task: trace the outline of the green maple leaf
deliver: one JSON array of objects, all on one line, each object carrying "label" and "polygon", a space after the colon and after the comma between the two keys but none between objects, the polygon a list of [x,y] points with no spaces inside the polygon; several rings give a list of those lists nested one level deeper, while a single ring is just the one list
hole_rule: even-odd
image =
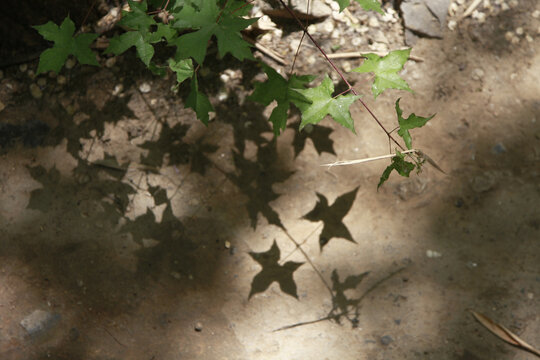
[{"label": "green maple leaf", "polygon": [[192,57],[197,63],[202,64],[206,55],[208,43],[212,36],[216,36],[218,44],[218,51],[221,58],[228,53],[230,53],[240,60],[249,59],[253,59],[250,49],[250,44],[244,41],[239,31],[244,29],[251,24],[257,21],[257,18],[245,19],[233,13],[228,6],[221,12],[215,0],[205,0],[198,4],[187,4],[178,12],[174,14],[176,20],[173,25],[177,29],[196,29],[198,30],[181,36],[171,43],[177,46],[176,58],[181,59]]},{"label": "green maple leaf", "polygon": [[43,25],[33,26],[46,40],[55,42],[53,47],[46,50],[40,55],[40,59],[37,71],[38,74],[51,70],[57,72],[59,72],[69,55],[74,55],[81,64],[99,65],[94,54],[90,48],[90,44],[97,38],[98,34],[83,33],[74,37],[75,26],[72,20],[67,16],[59,27],[51,21]]},{"label": "green maple leaf", "polygon": [[[118,36],[113,37],[110,41],[109,45],[105,52],[119,55],[126,51],[132,47],[136,48],[137,54],[146,66],[150,67],[153,72],[156,66],[152,67],[150,63],[154,53],[154,48],[151,44],[159,42],[164,38],[168,41],[172,40],[178,31],[169,25],[163,24],[156,24],[152,17],[146,14],[147,6],[146,2],[137,3],[129,0],[131,12],[124,11],[120,24],[134,30],[129,31]],[[156,27],[156,31],[150,31],[152,26]]]},{"label": "green maple leaf", "polygon": [[156,24],[152,16],[147,15],[147,1],[136,2],[131,0],[128,0],[130,11],[122,11],[122,17],[119,24],[131,29],[144,30],[148,29],[152,25]]},{"label": "green maple leaf", "polygon": [[172,71],[176,73],[177,79],[178,84],[182,83],[185,79],[189,78],[193,75],[194,71],[193,63],[191,59],[188,59],[177,61],[173,59],[169,59],[169,66]]},{"label": "green maple leaf", "polygon": [[198,84],[196,75],[193,75],[191,82],[191,90],[186,100],[185,105],[186,108],[191,108],[197,113],[197,118],[202,121],[206,125],[208,125],[209,117],[209,113],[214,111],[213,107],[209,101],[207,96],[199,92],[198,88]]},{"label": "green maple leaf", "polygon": [[311,103],[305,102],[293,102],[302,111],[302,118],[300,126],[300,130],[308,124],[317,124],[327,115],[331,115],[335,121],[349,129],[355,134],[354,122],[351,116],[349,108],[353,102],[357,100],[359,96],[350,94],[346,95],[341,95],[336,98],[331,97],[335,87],[330,78],[326,75],[324,79],[318,87],[307,89],[298,89],[297,91],[311,101]]},{"label": "green maple leaf", "polygon": [[303,95],[297,89],[303,89],[307,83],[311,82],[316,77],[307,75],[303,76],[292,75],[288,81],[284,78],[272,68],[263,64],[263,68],[268,77],[266,82],[255,84],[255,89],[249,97],[249,99],[267,106],[275,100],[277,104],[268,120],[273,124],[274,135],[279,135],[280,131],[286,129],[287,116],[291,101],[292,103],[303,103],[310,104],[311,102]]},{"label": "green maple leaf", "polygon": [[[384,14],[384,13],[381,8],[381,4],[376,0],[356,0],[361,6],[363,9],[367,11],[371,10]],[[350,4],[350,0],[334,0],[339,3],[340,9],[340,11],[342,11]]]},{"label": "green maple leaf", "polygon": [[366,58],[363,64],[358,68],[351,70],[356,72],[363,73],[373,72],[375,75],[375,79],[372,86],[372,91],[375,98],[385,90],[390,88],[410,91],[412,92],[407,83],[396,73],[404,68],[403,67],[409,56],[411,49],[406,49],[402,50],[396,50],[391,52],[385,56],[381,57],[373,53],[363,54]]},{"label": "green maple leaf", "polygon": [[396,156],[393,157],[391,163],[384,171],[381,177],[380,176],[380,181],[377,187],[378,190],[383,183],[387,181],[390,175],[393,170],[397,171],[400,175],[405,177],[409,177],[410,172],[415,168],[415,164],[409,162],[404,159],[404,155],[396,149]]},{"label": "green maple leaf", "polygon": [[413,113],[410,114],[408,118],[404,119],[402,116],[402,111],[399,105],[400,99],[398,99],[395,104],[395,107],[398,119],[399,126],[398,135],[403,138],[408,149],[412,149],[412,139],[409,130],[416,128],[422,127],[430,120],[435,116],[435,114],[431,116],[426,118],[417,116]]}]

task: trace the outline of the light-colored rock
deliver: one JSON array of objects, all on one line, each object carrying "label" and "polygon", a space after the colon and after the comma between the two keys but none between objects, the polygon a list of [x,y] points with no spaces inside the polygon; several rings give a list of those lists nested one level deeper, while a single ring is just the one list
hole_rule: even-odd
[{"label": "light-colored rock", "polygon": [[493,188],[495,184],[495,180],[493,176],[490,174],[486,173],[475,177],[472,182],[472,188],[476,193],[486,192]]},{"label": "light-colored rock", "polygon": [[482,69],[478,68],[477,68],[473,70],[471,76],[473,80],[481,80],[484,76],[484,71]]},{"label": "light-colored rock", "polygon": [[140,92],[145,94],[150,92],[151,91],[151,87],[149,83],[145,82],[144,81],[141,85],[140,83],[139,90]]},{"label": "light-colored rock", "polygon": [[53,327],[60,319],[60,314],[54,314],[41,310],[35,310],[29,315],[24,318],[19,324],[27,331],[29,335],[36,335],[45,331]]},{"label": "light-colored rock", "polygon": [[68,70],[73,68],[76,64],[76,60],[72,58],[68,58],[65,63],[65,68],[68,69]]},{"label": "light-colored rock", "polygon": [[33,83],[32,83],[29,88],[31,94],[35,99],[39,99],[42,98],[43,94],[41,90],[37,84]]}]

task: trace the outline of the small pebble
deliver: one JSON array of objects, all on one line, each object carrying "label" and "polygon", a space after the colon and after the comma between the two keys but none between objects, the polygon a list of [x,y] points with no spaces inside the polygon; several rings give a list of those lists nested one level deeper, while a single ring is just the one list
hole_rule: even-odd
[{"label": "small pebble", "polygon": [[170,275],[177,280],[180,280],[181,278],[181,274],[177,272],[171,272]]},{"label": "small pebble", "polygon": [[519,3],[518,0],[511,0],[508,2],[509,6],[513,8],[518,6]]},{"label": "small pebble", "polygon": [[505,146],[501,143],[497,143],[492,149],[492,152],[496,154],[501,154],[506,152],[506,150]]},{"label": "small pebble", "polygon": [[450,16],[454,16],[457,12],[459,8],[457,4],[453,2],[449,5],[448,9],[448,13]]},{"label": "small pebble", "polygon": [[476,69],[474,69],[472,73],[472,79],[475,80],[480,80],[482,79],[484,75],[484,71],[482,69],[478,68]]},{"label": "small pebble", "polygon": [[72,58],[68,58],[66,62],[65,61],[65,66],[68,70],[73,68],[76,64],[76,60]]},{"label": "small pebble", "polygon": [[146,94],[144,93],[149,93],[151,91],[151,87],[149,83],[145,82],[143,82],[139,87],[140,92]]},{"label": "small pebble", "polygon": [[43,94],[41,90],[38,85],[33,83],[34,84],[31,84],[29,88],[30,90],[31,95],[36,99],[38,99],[42,98]]},{"label": "small pebble", "polygon": [[228,241],[225,241],[224,245],[226,249],[230,249],[231,245],[232,244]]},{"label": "small pebble", "polygon": [[328,33],[328,34],[332,33],[335,27],[333,23],[334,22],[328,21],[323,24],[323,28],[324,32]]},{"label": "small pebble", "polygon": [[479,193],[489,191],[495,184],[495,179],[490,175],[486,173],[487,174],[476,176],[473,180],[472,184],[472,188],[475,192]]},{"label": "small pebble", "polygon": [[448,25],[447,25],[449,30],[452,31],[454,31],[455,30],[457,26],[457,22],[453,20],[449,20],[451,21],[448,21]]},{"label": "small pebble", "polygon": [[110,57],[112,58],[108,58],[105,62],[105,66],[108,68],[112,68],[116,63],[117,59],[117,57]]},{"label": "small pebble", "polygon": [[29,78],[33,80],[33,78],[34,80],[36,76],[34,71],[31,69],[27,71],[27,74]]},{"label": "small pebble", "polygon": [[42,88],[47,84],[47,79],[43,77],[40,77],[37,81],[37,85]]},{"label": "small pebble", "polygon": [[195,331],[200,332],[203,330],[203,327],[201,322],[197,322],[194,327]]},{"label": "small pebble", "polygon": [[518,35],[523,35],[524,33],[524,29],[522,27],[518,27],[517,29],[516,27],[515,33]]},{"label": "small pebble", "polygon": [[23,64],[19,65],[19,70],[22,72],[26,72],[28,68],[28,65],[26,64]]},{"label": "small pebble", "polygon": [[369,27],[374,28],[378,28],[380,25],[378,19],[375,17],[371,16],[369,19],[368,24]]},{"label": "small pebble", "polygon": [[534,296],[535,295],[531,292],[529,292],[528,294],[527,292],[527,297],[529,300],[533,300]]},{"label": "small pebble", "polygon": [[351,41],[351,45],[355,47],[357,47],[361,45],[362,43],[362,39],[359,37],[354,37]]},{"label": "small pebble", "polygon": [[228,91],[223,90],[218,93],[217,97],[220,102],[225,101],[228,97],[229,96],[227,92]]},{"label": "small pebble", "polygon": [[117,86],[116,84],[113,90],[112,93],[113,96],[118,96],[123,90],[123,85],[121,84],[117,84]]},{"label": "small pebble", "polygon": [[57,78],[57,82],[59,85],[63,85],[67,83],[67,78],[65,76],[61,75],[60,74]]},{"label": "small pebble", "polygon": [[501,10],[504,11],[509,10],[510,7],[509,6],[507,3],[502,3],[501,6]]},{"label": "small pebble", "polygon": [[470,261],[468,263],[467,261],[467,266],[469,269],[473,269],[477,267],[478,265],[477,263]]},{"label": "small pebble", "polygon": [[432,250],[427,250],[426,252],[426,256],[429,258],[438,258],[442,257],[442,254],[436,251]]},{"label": "small pebble", "polygon": [[387,335],[383,336],[382,336],[380,340],[382,345],[384,345],[386,346],[393,342],[393,338],[391,336]]},{"label": "small pebble", "polygon": [[532,17],[535,18],[540,18],[540,10],[536,10],[532,13]]}]

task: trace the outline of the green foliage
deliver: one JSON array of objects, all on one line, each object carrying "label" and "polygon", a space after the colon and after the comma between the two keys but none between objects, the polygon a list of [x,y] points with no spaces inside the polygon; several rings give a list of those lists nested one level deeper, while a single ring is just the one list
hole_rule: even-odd
[{"label": "green foliage", "polygon": [[299,92],[307,84],[314,80],[315,76],[300,76],[292,75],[288,81],[269,66],[263,64],[263,68],[268,77],[268,81],[261,83],[256,83],[254,92],[250,95],[249,99],[267,106],[274,101],[278,103],[274,109],[269,119],[273,126],[274,134],[279,135],[281,130],[285,130],[286,126],[288,112],[291,101],[298,106],[298,104],[311,104],[311,101]]},{"label": "green foliage", "polygon": [[[190,90],[184,105],[194,110],[199,120],[205,124],[209,123],[209,113],[214,110],[207,96],[199,90],[197,71],[203,66],[210,40],[215,39],[220,58],[230,54],[239,61],[254,60],[249,43],[244,40],[241,32],[259,19],[249,17],[250,5],[244,0],[171,0],[166,2],[167,9],[160,9],[165,4],[160,0],[128,1],[130,11],[124,11],[119,24],[125,32],[112,38],[105,53],[119,55],[134,47],[139,58],[154,74],[164,76],[169,68],[176,76],[177,88],[190,77]],[[333,96],[334,86],[327,74],[320,85],[312,88],[306,87],[317,77],[312,75],[291,75],[287,78],[279,74],[273,67],[260,63],[268,78],[265,82],[256,83],[249,99],[267,106],[276,103],[269,119],[276,136],[285,130],[290,107],[293,103],[301,112],[300,130],[310,124],[317,124],[329,115],[337,122],[355,133],[354,123],[349,108],[360,96],[350,94]],[[99,65],[89,46],[96,38],[97,34],[80,34],[75,36],[75,24],[67,17],[59,27],[52,22],[34,27],[46,40],[53,41],[55,45],[41,54],[37,73],[53,70],[58,72],[69,55],[73,55],[83,64]],[[411,49],[393,51],[383,57],[370,53],[364,55],[366,59],[361,66],[352,71],[360,73],[374,73],[372,91],[375,98],[387,89],[412,91],[407,84],[398,74],[402,69],[409,56]],[[412,148],[411,129],[424,126],[433,116],[425,118],[411,114],[407,119],[403,118],[398,98],[395,105],[399,126],[398,135],[402,137],[408,150]],[[422,162],[411,163],[404,160],[404,155],[398,152],[384,172],[379,183],[378,188],[387,180],[393,170],[407,177],[415,166],[419,167]],[[161,42],[176,47],[175,55],[160,64],[153,61],[155,44]],[[378,0],[356,0],[364,9],[384,13]],[[350,4],[350,0],[336,0],[342,11]]]},{"label": "green foliage", "polygon": [[295,105],[302,111],[302,117],[300,129],[304,128],[308,124],[317,124],[328,114],[332,116],[334,120],[355,133],[354,122],[351,116],[349,109],[352,103],[360,97],[351,94],[345,95],[341,95],[335,98],[332,95],[334,91],[334,86],[331,79],[326,75],[324,79],[318,87],[297,91],[307,98],[312,103],[304,102],[295,102]]},{"label": "green foliage", "polygon": [[406,49],[402,50],[395,50],[383,57],[377,55],[372,53],[364,54],[366,59],[362,65],[352,71],[360,73],[364,73],[373,72],[375,75],[375,79],[372,86],[372,91],[375,98],[385,90],[390,88],[410,91],[412,92],[407,83],[396,73],[404,68],[403,67],[409,56],[411,49]]},{"label": "green foliage", "polygon": [[396,156],[393,157],[391,163],[384,171],[380,179],[377,189],[379,189],[388,179],[392,171],[395,170],[400,175],[405,177],[409,177],[410,172],[415,168],[415,164],[407,161],[404,158],[404,154],[396,150]]},{"label": "green foliage", "polygon": [[435,116],[435,114],[427,118],[423,117],[416,116],[414,113],[410,114],[408,118],[404,119],[402,116],[402,110],[399,105],[400,99],[398,99],[395,104],[395,107],[398,119],[399,126],[398,135],[403,138],[408,149],[412,149],[412,139],[409,130],[416,128],[422,127],[430,120]]},{"label": "green foliage", "polygon": [[[134,46],[139,57],[146,66],[150,66],[150,62],[154,54],[154,48],[151,44],[159,42],[163,39],[170,41],[176,35],[176,31],[171,26],[161,23],[157,24],[153,18],[146,14],[147,8],[146,2],[138,3],[130,0],[128,1],[131,11],[124,11],[122,18],[119,24],[124,26],[132,30],[112,38],[105,53],[112,53],[118,56]],[[150,31],[152,26],[156,27],[155,31]]]},{"label": "green foliage", "polygon": [[[367,11],[372,10],[377,12],[381,14],[385,14],[384,13],[381,8],[381,4],[376,0],[356,0],[361,6],[363,9]],[[340,11],[342,11],[347,7],[349,6],[350,2],[350,0],[334,0],[339,3],[340,9]]]},{"label": "green foliage", "polygon": [[207,96],[200,92],[199,93],[197,77],[198,76],[194,75],[191,80],[191,90],[185,102],[185,108],[192,108],[196,113],[198,119],[202,121],[206,125],[208,125],[209,117],[209,112],[213,112],[214,109],[209,100]]},{"label": "green foliage", "polygon": [[257,18],[245,19],[232,12],[229,6],[221,12],[215,0],[206,0],[199,4],[199,2],[192,2],[185,4],[182,10],[174,14],[175,20],[173,27],[179,30],[190,29],[198,29],[197,31],[186,34],[171,42],[173,44],[177,46],[176,59],[183,59],[191,57],[199,64],[203,64],[206,54],[208,43],[212,36],[216,35],[219,54],[222,57],[230,53],[239,60],[249,59],[253,59],[250,49],[250,44],[243,40],[240,31],[258,20]]},{"label": "green foliage", "polygon": [[74,55],[81,64],[99,65],[94,54],[90,49],[90,45],[99,35],[86,33],[80,34],[74,37],[75,26],[72,20],[67,16],[59,27],[50,21],[43,25],[33,26],[45,40],[54,41],[54,46],[46,50],[41,54],[37,74],[49,71],[59,72],[69,55]]},{"label": "green foliage", "polygon": [[169,59],[169,66],[172,71],[176,73],[177,80],[178,84],[182,83],[186,79],[191,77],[194,73],[193,63],[191,59],[187,59],[176,61],[173,59]]}]

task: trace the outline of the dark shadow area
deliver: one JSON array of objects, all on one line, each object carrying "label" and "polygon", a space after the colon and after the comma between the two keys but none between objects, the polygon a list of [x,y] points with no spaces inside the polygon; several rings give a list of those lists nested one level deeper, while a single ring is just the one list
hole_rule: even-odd
[{"label": "dark shadow area", "polygon": [[355,242],[351,234],[343,222],[343,218],[348,214],[355,200],[359,187],[349,192],[338,197],[331,206],[324,195],[317,193],[318,200],[314,209],[302,217],[313,222],[323,221],[323,229],[319,237],[319,244],[321,252],[326,244],[333,238],[343,238],[354,243]]},{"label": "dark shadow area", "polygon": [[100,15],[99,7],[94,6],[97,1],[91,0],[79,0],[75,1],[61,0],[52,0],[45,2],[37,0],[28,1],[4,0],[0,2],[0,36],[2,43],[0,50],[0,68],[27,62],[38,58],[39,54],[47,47],[47,43],[32,26],[45,24],[48,20],[60,24],[68,14],[78,27],[86,20],[86,23],[96,21]]}]

